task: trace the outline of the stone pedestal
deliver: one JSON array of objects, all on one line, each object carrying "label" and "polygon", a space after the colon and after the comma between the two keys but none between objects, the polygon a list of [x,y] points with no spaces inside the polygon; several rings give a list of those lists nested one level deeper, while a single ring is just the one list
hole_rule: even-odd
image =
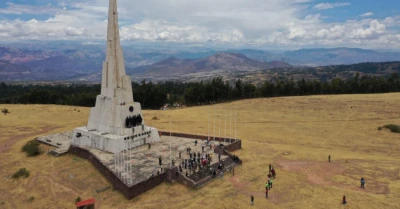
[{"label": "stone pedestal", "polygon": [[160,140],[159,134],[157,129],[148,126],[144,126],[142,130],[135,132],[137,134],[125,135],[119,135],[103,133],[89,130],[85,127],[80,127],[75,129],[71,144],[78,146],[88,146],[93,147],[97,149],[102,150],[107,152],[116,153],[150,143],[156,142]]}]

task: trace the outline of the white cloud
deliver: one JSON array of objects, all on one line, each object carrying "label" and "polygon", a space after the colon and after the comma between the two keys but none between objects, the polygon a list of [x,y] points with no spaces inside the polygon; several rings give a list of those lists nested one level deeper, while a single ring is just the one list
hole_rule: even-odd
[{"label": "white cloud", "polygon": [[363,17],[366,17],[374,15],[374,13],[370,12],[366,12],[368,13],[365,13],[359,16]]},{"label": "white cloud", "polygon": [[350,5],[350,3],[348,2],[345,2],[341,3],[320,3],[314,6],[313,8],[317,10],[321,10],[330,9],[338,7],[341,7]]},{"label": "white cloud", "polygon": [[[267,47],[272,46],[287,46],[291,47],[308,46],[343,46],[372,44],[390,47],[400,47],[400,41],[396,27],[400,25],[400,16],[387,17],[383,19],[359,19],[343,22],[327,23],[322,15],[318,13],[313,9],[319,10],[348,5],[350,3],[323,3],[316,5],[310,10],[311,0],[211,0],[193,1],[171,0],[118,0],[119,10],[121,39],[126,40],[169,43],[220,44]],[[88,42],[105,40],[106,32],[108,5],[108,1],[102,0],[88,0],[84,1],[64,0],[45,6],[34,6],[10,4],[4,9],[0,9],[0,13],[15,14],[47,14],[51,16],[46,20],[33,19],[26,21],[20,19],[10,20],[4,19],[0,21],[0,37],[4,40],[73,40],[80,40]]]}]

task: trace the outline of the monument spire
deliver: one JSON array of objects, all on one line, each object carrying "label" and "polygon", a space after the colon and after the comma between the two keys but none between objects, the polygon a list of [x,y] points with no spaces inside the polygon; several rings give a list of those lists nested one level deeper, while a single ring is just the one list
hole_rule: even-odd
[{"label": "monument spire", "polygon": [[[159,141],[160,139],[157,129],[145,125],[140,103],[134,102],[132,89],[131,78],[125,73],[124,59],[120,42],[119,28],[118,23],[117,0],[109,0],[109,8],[107,32],[106,53],[106,57],[103,63],[102,73],[101,94],[96,97],[96,106],[91,108],[88,123],[86,127],[79,127],[75,129],[72,144],[80,146],[90,146],[105,151],[113,153],[119,153],[123,150],[127,150],[148,143]],[[121,157],[117,155],[117,160]]]},{"label": "monument spire", "polygon": [[[119,27],[118,21],[117,2],[116,0],[109,0],[108,26],[107,29],[107,40],[106,59],[103,65],[102,88],[101,94],[105,96],[111,97],[115,97],[115,88],[124,88],[123,81],[123,77],[126,76],[125,71],[124,59],[120,42]],[[126,86],[128,91],[131,87]],[[131,102],[129,101],[120,101],[123,102]],[[132,92],[130,89],[130,95]]]}]

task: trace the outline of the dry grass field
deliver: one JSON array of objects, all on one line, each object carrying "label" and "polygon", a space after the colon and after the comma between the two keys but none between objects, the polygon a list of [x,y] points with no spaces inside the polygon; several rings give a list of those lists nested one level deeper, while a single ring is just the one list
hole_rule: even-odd
[{"label": "dry grass field", "polygon": [[[0,105],[0,108],[8,108],[11,113],[0,117],[0,208],[74,208],[74,200],[78,195],[83,199],[95,197],[97,202],[96,208],[266,208],[294,209],[325,208],[395,209],[400,207],[400,134],[392,133],[387,130],[377,131],[377,127],[391,123],[400,124],[400,94],[392,94],[322,96],[255,99],[216,105],[164,111],[145,111],[146,123],[162,130],[169,130],[169,114],[172,119],[172,131],[202,134],[207,134],[208,120],[208,112],[231,110],[237,110],[237,137],[243,140],[242,150],[236,152],[243,160],[243,165],[237,168],[234,176],[227,174],[200,189],[189,189],[182,185],[165,183],[128,202],[119,192],[110,190],[97,194],[95,190],[109,185],[106,179],[88,162],[69,154],[56,158],[45,154],[29,159],[20,150],[25,143],[37,136],[70,130],[75,127],[86,125],[89,108],[48,105]],[[264,187],[269,163],[274,165],[277,171],[277,177],[268,199],[264,198]],[[9,177],[23,166],[31,172],[29,178],[16,180]],[[360,177],[366,178],[366,189],[359,189]],[[255,205],[250,207],[250,195],[255,195]],[[345,194],[349,203],[343,207],[341,200]],[[329,153],[332,157],[332,162],[328,164],[327,159]],[[160,120],[152,120],[153,116],[157,116]],[[225,133],[223,122],[221,134]],[[42,144],[44,150],[50,149]],[[33,195],[34,200],[28,200]]]}]

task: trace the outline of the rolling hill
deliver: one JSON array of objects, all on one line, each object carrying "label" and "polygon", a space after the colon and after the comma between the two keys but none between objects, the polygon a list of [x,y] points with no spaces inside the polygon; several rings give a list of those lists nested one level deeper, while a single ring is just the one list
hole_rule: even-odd
[{"label": "rolling hill", "polygon": [[[130,75],[142,74],[146,78],[152,79],[151,75],[186,73],[202,73],[216,72],[220,70],[227,72],[244,71],[253,71],[258,69],[285,68],[292,66],[322,66],[350,64],[365,62],[377,62],[400,61],[400,52],[384,52],[354,48],[326,48],[304,49],[282,52],[278,52],[250,49],[233,49],[225,50],[203,49],[160,49],[127,45],[123,47],[126,68]],[[76,43],[33,43],[29,44],[11,44],[0,46],[0,81],[43,81],[66,80],[99,81],[102,64],[105,56],[103,44],[96,44],[88,45]]]},{"label": "rolling hill", "polygon": [[166,59],[148,66],[145,66],[133,69],[128,72],[132,75],[138,73],[143,75],[156,76],[161,76],[167,74],[184,74],[205,72],[218,71],[225,71],[229,72],[240,71],[252,71],[269,69],[276,68],[289,68],[294,67],[287,63],[281,61],[267,62],[263,62],[251,59],[241,54],[235,53],[220,52],[211,56],[199,59],[180,59],[173,57]]}]

